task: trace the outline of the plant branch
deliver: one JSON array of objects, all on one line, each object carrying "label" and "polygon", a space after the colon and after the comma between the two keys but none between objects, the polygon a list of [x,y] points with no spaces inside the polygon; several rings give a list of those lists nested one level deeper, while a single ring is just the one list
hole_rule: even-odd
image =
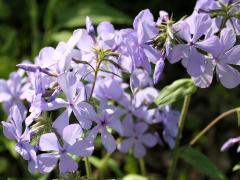
[{"label": "plant branch", "polygon": [[192,146],[207,132],[215,125],[221,120],[225,117],[229,115],[238,111],[240,111],[240,107],[236,107],[238,108],[231,109],[223,113],[211,121],[211,123],[210,123],[195,137],[190,143],[191,147]]},{"label": "plant branch", "polygon": [[180,144],[180,142],[185,121],[187,114],[190,101],[190,96],[185,96],[185,97],[181,113],[179,121],[179,128],[176,140],[175,145],[173,152],[173,159],[170,168],[168,172],[167,180],[173,180],[174,178],[174,174],[177,164],[179,156],[178,155],[178,151]]}]

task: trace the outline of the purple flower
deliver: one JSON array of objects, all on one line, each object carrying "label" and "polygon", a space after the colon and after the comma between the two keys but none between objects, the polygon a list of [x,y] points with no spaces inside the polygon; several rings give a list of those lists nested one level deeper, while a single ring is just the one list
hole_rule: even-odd
[{"label": "purple flower", "polygon": [[22,101],[24,98],[24,89],[25,91],[24,84],[24,79],[20,76],[18,72],[15,72],[11,73],[8,80],[4,80],[0,79],[0,104],[2,101],[4,108],[4,110],[9,113],[10,108],[15,105],[17,106],[22,115],[23,118],[27,112],[26,108],[24,105]]},{"label": "purple flower", "polygon": [[69,72],[63,74],[58,77],[58,83],[64,93],[66,97],[67,101],[66,101],[61,98],[57,98],[51,102],[47,102],[42,104],[42,108],[43,110],[47,110],[49,111],[61,108],[66,108],[66,110],[54,121],[53,126],[60,133],[60,135],[65,126],[69,125],[69,118],[72,112],[75,116],[79,122],[81,126],[85,129],[89,129],[91,127],[92,123],[92,119],[89,118],[88,114],[90,114],[94,111],[92,106],[86,102],[82,102],[85,100],[85,94],[84,87],[81,87],[81,90],[80,90],[77,95],[77,87],[79,84],[76,77],[73,72]]},{"label": "purple flower", "polygon": [[231,138],[222,145],[221,150],[222,152],[227,150],[236,144],[239,145],[237,151],[238,152],[240,152],[240,137],[235,137],[237,138]]},{"label": "purple flower", "polygon": [[22,124],[23,122],[25,117],[23,118],[17,106],[13,106],[10,110],[10,114],[7,121],[6,122],[2,121],[3,128],[3,132],[5,136],[9,139],[16,140],[17,142],[15,149],[23,158],[24,159],[29,161],[28,166],[29,171],[33,173],[35,172],[37,167],[37,163],[36,152],[34,148],[30,143],[30,132],[27,126],[24,131],[23,133]]},{"label": "purple flower", "polygon": [[213,78],[213,74],[215,70],[218,78],[225,88],[233,88],[240,84],[240,74],[238,70],[231,66],[234,65],[240,65],[240,46],[238,45],[234,46],[236,41],[236,37],[232,29],[226,28],[225,28],[221,31],[220,38],[220,44],[212,54],[212,58],[209,58],[204,65],[205,66],[205,70],[201,75],[197,77],[193,77],[193,79],[198,86],[203,88],[208,87],[211,83]]},{"label": "purple flower", "polygon": [[63,141],[63,145],[61,145],[57,138],[57,137],[54,133],[50,133],[44,134],[41,137],[39,141],[39,147],[41,151],[51,151],[51,152],[38,155],[38,168],[39,172],[44,173],[48,173],[52,171],[55,167],[59,159],[59,165],[60,173],[63,174],[69,172],[73,172],[77,170],[78,166],[78,164],[74,161],[70,155],[71,154],[76,154],[83,157],[91,155],[93,148],[92,146],[89,147],[83,146],[76,149],[75,143],[79,143],[78,142],[82,143],[82,142],[78,140],[81,138],[82,134],[82,130],[79,124],[73,124],[66,126],[63,130],[62,135]]},{"label": "purple flower", "polygon": [[165,61],[164,63],[165,58],[164,57],[159,60],[157,62],[155,66],[153,77],[154,84],[157,84],[160,80],[162,76],[163,71],[165,66]]},{"label": "purple flower", "polygon": [[92,114],[93,118],[92,116],[93,119],[97,124],[93,129],[89,131],[89,133],[88,137],[94,141],[94,140],[99,132],[101,132],[101,140],[103,145],[108,152],[108,153],[112,153],[116,148],[116,143],[114,138],[111,133],[108,132],[108,127],[112,128],[120,134],[122,134],[122,125],[119,119],[119,112],[118,114],[117,110],[109,109],[105,109],[100,111],[98,115],[98,117],[96,114]]},{"label": "purple flower", "polygon": [[123,98],[124,90],[122,86],[122,82],[118,79],[117,78],[107,77],[108,78],[99,79],[97,80],[96,85],[94,91],[94,96],[101,99],[101,101],[107,100],[110,99],[117,101],[119,101]]},{"label": "purple flower", "polygon": [[[235,31],[235,33],[239,33],[240,31],[240,22],[236,15],[240,9],[240,5],[238,1],[239,0],[218,0],[214,1],[210,0],[199,0],[196,5],[195,7],[195,11],[201,13],[210,13],[215,11],[216,12],[221,12],[227,9],[227,13],[225,14],[218,13],[218,14],[213,20],[217,30],[220,30],[220,27],[226,27],[231,29]],[[226,18],[226,23],[225,21]]]},{"label": "purple flower", "polygon": [[81,32],[80,30],[75,30],[70,38],[66,43],[61,41],[55,49],[51,47],[46,47],[41,50],[38,57],[37,56],[36,60],[35,64],[41,67],[41,69],[46,70],[47,69],[51,74],[55,74],[55,75],[63,73],[67,71],[71,68],[71,63],[73,58],[76,59],[81,59],[81,54],[79,50],[73,48],[75,47],[75,46],[78,42],[80,40]]},{"label": "purple flower", "polygon": [[143,122],[139,122],[135,124],[133,122],[130,116],[126,116],[123,122],[123,137],[126,137],[118,144],[118,148],[121,152],[126,153],[130,150],[129,149],[133,148],[133,153],[135,157],[140,158],[144,156],[145,156],[146,152],[145,146],[149,147],[153,147],[156,143],[157,142],[155,136],[150,133],[147,133],[148,126],[147,124]]},{"label": "purple flower", "polygon": [[133,102],[135,107],[138,108],[144,104],[145,105],[149,105],[154,102],[155,98],[158,96],[159,92],[153,87],[147,87],[143,89],[137,89],[139,90],[134,93],[134,97]]},{"label": "purple flower", "polygon": [[160,25],[164,22],[170,21],[169,20],[169,14],[165,11],[161,10],[159,13],[159,17],[156,24],[159,25]]},{"label": "purple flower", "polygon": [[159,135],[160,142],[164,142],[168,144],[171,149],[173,149],[175,145],[175,139],[177,135],[178,131],[178,124],[180,113],[177,111],[171,109],[170,106],[163,106],[165,107],[154,109],[148,110],[148,116],[144,120],[150,124],[157,124],[157,125],[162,127],[163,130],[159,132],[155,132],[160,134],[160,137]]},{"label": "purple flower", "polygon": [[134,29],[129,29],[121,30],[120,33],[122,41],[121,42],[121,46],[120,51],[121,55],[120,60],[120,64],[126,69],[130,72],[135,69],[135,68],[140,67],[144,68],[149,74],[151,73],[151,69],[150,62],[154,63],[154,64],[160,59],[162,55],[159,51],[148,44],[149,40],[150,41],[157,35],[158,31],[156,27],[153,16],[149,10],[150,9],[146,9],[146,10],[141,11],[136,17],[133,24]]},{"label": "purple flower", "polygon": [[90,18],[90,17],[87,16],[86,19],[86,29],[89,35],[93,37],[91,38],[95,38],[95,32],[94,27]]},{"label": "purple flower", "polygon": [[135,69],[132,73],[130,77],[130,86],[133,93],[135,93],[138,89],[142,89],[148,86],[153,84],[153,82],[150,76],[146,70],[140,69],[136,68],[138,69]]},{"label": "purple flower", "polygon": [[174,25],[174,29],[178,36],[183,39],[187,43],[185,44],[179,44],[173,47],[172,51],[169,56],[169,59],[171,63],[175,63],[182,59],[183,59],[183,64],[187,69],[188,74],[192,76],[197,76],[201,74],[203,70],[205,60],[204,55],[197,51],[198,48],[207,52],[214,53],[219,45],[219,41],[217,36],[206,37],[204,40],[200,41],[200,38],[208,31],[212,24],[211,20],[209,16],[205,14],[199,14],[195,13],[190,17],[186,20],[183,20]]}]

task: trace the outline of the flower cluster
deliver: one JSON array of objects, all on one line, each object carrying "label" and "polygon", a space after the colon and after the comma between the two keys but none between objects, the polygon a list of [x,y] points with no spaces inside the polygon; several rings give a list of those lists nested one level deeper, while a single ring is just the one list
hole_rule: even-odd
[{"label": "flower cluster", "polygon": [[[192,15],[175,23],[165,11],[160,11],[159,16],[156,22],[148,9],[141,11],[134,20],[132,28],[116,30],[110,22],[102,22],[95,29],[89,17],[86,18],[86,28],[75,30],[68,42],[60,42],[56,48],[50,47],[43,48],[35,59],[34,64],[27,62],[17,65],[20,70],[11,74],[9,80],[0,80],[0,100],[3,104],[4,108],[9,114],[8,120],[2,122],[4,133],[6,137],[17,141],[16,150],[23,158],[29,162],[29,172],[49,173],[59,164],[61,174],[78,170],[77,157],[88,157],[94,152],[94,140],[100,136],[102,144],[108,153],[112,153],[117,150],[123,153],[132,152],[135,157],[140,158],[146,154],[146,148],[155,146],[157,144],[167,144],[170,148],[174,147],[177,134],[179,113],[169,106],[149,108],[160,91],[154,87],[161,79],[165,64],[167,59],[171,63],[181,62],[198,87],[206,88],[211,84],[215,69],[218,78],[223,85],[228,88],[233,88],[240,84],[240,73],[231,65],[240,65],[240,48],[237,44],[237,39],[240,28],[239,20],[234,17],[239,15],[239,1],[226,1],[199,0]],[[162,126],[161,130],[153,127]]]}]

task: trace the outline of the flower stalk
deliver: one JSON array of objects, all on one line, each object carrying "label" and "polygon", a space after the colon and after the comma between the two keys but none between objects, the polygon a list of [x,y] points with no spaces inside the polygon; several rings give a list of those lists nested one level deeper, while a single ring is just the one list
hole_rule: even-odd
[{"label": "flower stalk", "polygon": [[142,158],[139,159],[140,169],[141,175],[146,176],[147,174],[146,169],[145,162],[146,161]]},{"label": "flower stalk", "polygon": [[184,126],[188,110],[190,102],[190,96],[186,96],[184,99],[184,101],[180,117],[179,122],[179,128],[176,140],[175,146],[173,152],[173,159],[170,168],[168,172],[167,180],[173,180],[174,178],[174,174],[177,164],[179,157],[178,151],[180,146],[180,142]]},{"label": "flower stalk", "polygon": [[204,135],[214,126],[225,117],[233,113],[235,113],[239,111],[240,109],[240,107],[236,107],[238,108],[234,108],[227,111],[223,113],[217,117],[213,120],[212,119],[211,123],[204,128],[190,143],[191,146],[195,145],[198,140]]}]

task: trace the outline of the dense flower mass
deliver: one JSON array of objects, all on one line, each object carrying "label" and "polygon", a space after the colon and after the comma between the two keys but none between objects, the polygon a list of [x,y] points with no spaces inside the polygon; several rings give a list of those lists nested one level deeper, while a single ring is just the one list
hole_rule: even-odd
[{"label": "dense flower mass", "polygon": [[[20,70],[11,74],[8,80],[0,80],[0,101],[9,115],[8,120],[2,122],[4,134],[7,138],[16,140],[16,150],[23,158],[29,162],[29,172],[48,173],[54,169],[59,162],[60,174],[77,171],[78,167],[76,156],[87,157],[93,153],[95,139],[101,136],[101,143],[109,154],[118,151],[123,153],[132,152],[135,157],[140,158],[147,154],[147,149],[159,144],[167,144],[170,148],[174,147],[178,129],[179,112],[171,109],[170,105],[154,108],[149,108],[159,94],[159,90],[153,86],[160,81],[167,60],[171,63],[181,62],[197,86],[203,88],[209,87],[212,82],[215,71],[217,78],[225,88],[234,88],[240,84],[240,73],[234,65],[240,65],[240,49],[239,40],[240,24],[239,20],[240,2],[228,0],[198,0],[192,15],[175,23],[164,10],[159,12],[159,17],[156,22],[148,9],[141,11],[134,20],[132,28],[116,30],[110,22],[102,22],[95,29],[89,17],[86,18],[86,28],[75,30],[68,42],[60,42],[56,48],[46,47],[41,50],[33,63],[27,62],[17,65]],[[50,119],[55,110],[59,110],[56,119]],[[160,125],[162,130],[156,130],[150,127]]]}]

